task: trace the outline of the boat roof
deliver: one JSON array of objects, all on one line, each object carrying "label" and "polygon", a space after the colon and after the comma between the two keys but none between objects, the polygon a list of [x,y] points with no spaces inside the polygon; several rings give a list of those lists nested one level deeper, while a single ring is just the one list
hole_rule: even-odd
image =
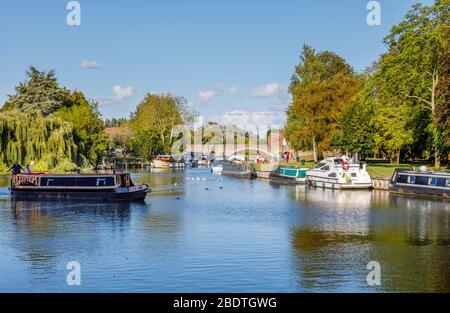
[{"label": "boat roof", "polygon": [[450,173],[448,172],[427,171],[423,171],[417,170],[416,171],[408,169],[403,169],[399,168],[401,169],[396,169],[396,172],[397,170],[399,174],[405,174],[424,175],[437,175],[441,176],[448,177],[450,178]]},{"label": "boat roof", "polygon": [[75,177],[73,176],[80,177],[97,177],[95,176],[106,177],[114,176],[118,175],[128,174],[130,173],[115,173],[117,174],[111,173],[101,173],[97,174],[93,173],[79,173],[81,174],[75,173],[27,173],[21,173],[16,175],[30,176],[48,176],[69,177]]}]

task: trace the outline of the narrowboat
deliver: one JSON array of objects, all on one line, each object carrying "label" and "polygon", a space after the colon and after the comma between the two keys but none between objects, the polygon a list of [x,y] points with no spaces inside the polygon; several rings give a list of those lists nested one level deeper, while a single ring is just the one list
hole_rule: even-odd
[{"label": "narrowboat", "polygon": [[16,174],[12,176],[10,189],[12,198],[20,200],[33,200],[44,199],[67,200],[117,201],[135,201],[144,200],[147,193],[151,190],[147,184],[135,185],[132,181],[129,173],[113,174],[58,174],[32,173],[30,174]]},{"label": "narrowboat", "polygon": [[372,189],[372,180],[366,169],[366,163],[354,163],[351,159],[346,156],[341,157],[331,157],[319,162],[315,168],[306,172],[307,183],[316,187],[335,189]]},{"label": "narrowboat", "polygon": [[156,168],[167,168],[165,169],[174,168],[183,168],[185,167],[185,163],[183,159],[179,160],[175,160],[174,156],[168,155],[158,155],[153,161],[153,167]]},{"label": "narrowboat", "polygon": [[278,166],[275,170],[271,171],[269,175],[269,180],[271,183],[284,184],[296,185],[297,184],[305,184],[306,180],[306,174],[307,168],[298,168],[294,167]]},{"label": "narrowboat", "polygon": [[238,162],[232,161],[234,162],[224,162],[223,165],[222,171],[222,175],[235,177],[245,179],[254,179],[257,177],[255,169],[249,163],[245,162]]},{"label": "narrowboat", "polygon": [[450,198],[450,173],[446,172],[437,172],[427,171],[427,167],[420,167],[420,169],[416,171],[411,169],[395,169],[392,177],[389,183],[389,192],[413,195],[421,195],[442,197],[448,199]]}]

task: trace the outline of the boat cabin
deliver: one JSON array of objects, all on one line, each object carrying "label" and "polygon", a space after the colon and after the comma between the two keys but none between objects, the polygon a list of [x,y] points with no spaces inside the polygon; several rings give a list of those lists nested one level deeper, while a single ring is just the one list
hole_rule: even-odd
[{"label": "boat cabin", "polygon": [[35,173],[31,174],[22,174],[14,175],[12,182],[12,186],[17,188],[20,187],[64,187],[68,188],[75,187],[73,188],[82,187],[108,187],[112,188],[123,187],[130,187],[135,185],[131,182],[130,173],[116,174],[79,174],[75,175],[57,174],[50,174]]},{"label": "boat cabin", "polygon": [[418,171],[400,169],[396,169],[391,179],[389,188],[392,192],[414,194],[432,195],[450,197],[450,173],[442,172]]}]

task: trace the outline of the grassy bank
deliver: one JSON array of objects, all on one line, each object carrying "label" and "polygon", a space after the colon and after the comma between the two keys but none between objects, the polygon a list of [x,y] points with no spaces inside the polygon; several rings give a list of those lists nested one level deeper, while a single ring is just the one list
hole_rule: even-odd
[{"label": "grassy bank", "polygon": [[368,163],[367,166],[367,172],[373,177],[383,177],[390,178],[396,168],[408,168],[411,166],[408,164],[396,164],[376,163]]}]

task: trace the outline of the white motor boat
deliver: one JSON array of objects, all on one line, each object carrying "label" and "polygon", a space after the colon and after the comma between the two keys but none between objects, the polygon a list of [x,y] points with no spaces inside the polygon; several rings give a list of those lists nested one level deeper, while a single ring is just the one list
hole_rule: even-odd
[{"label": "white motor boat", "polygon": [[217,161],[212,162],[211,168],[211,172],[214,174],[218,174],[218,175],[222,174],[223,166],[223,161],[219,161],[215,160]]},{"label": "white motor boat", "polygon": [[354,163],[351,159],[346,156],[341,157],[331,157],[322,161],[313,169],[306,172],[306,175],[308,183],[315,187],[320,187],[334,189],[368,189],[372,188],[372,180],[366,169],[366,163]]}]

